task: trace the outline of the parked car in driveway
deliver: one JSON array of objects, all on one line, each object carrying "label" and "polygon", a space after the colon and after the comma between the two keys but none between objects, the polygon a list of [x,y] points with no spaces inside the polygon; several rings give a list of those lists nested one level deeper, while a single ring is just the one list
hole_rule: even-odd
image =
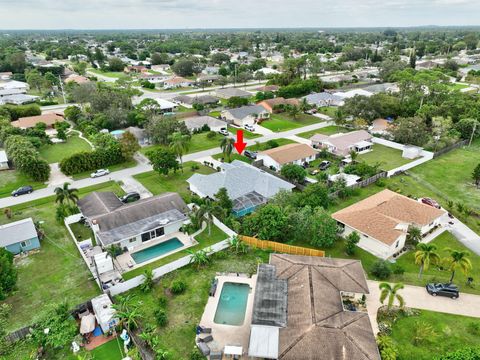
[{"label": "parked car in driveway", "polygon": [[245,130],[252,132],[253,132],[255,131],[255,127],[252,125],[247,124],[244,126]]},{"label": "parked car in driveway", "polygon": [[426,289],[429,294],[433,296],[440,296],[449,297],[453,299],[457,299],[459,296],[459,290],[457,286],[453,284],[445,283],[447,284],[437,283],[430,283],[426,285]]},{"label": "parked car in driveway", "polygon": [[438,202],[430,198],[426,197],[425,197],[421,199],[421,202],[424,204],[434,207],[438,209],[442,208],[441,207]]},{"label": "parked car in driveway", "polygon": [[228,130],[226,129],[228,128],[221,128],[219,131],[220,134],[226,136],[230,135],[229,134]]},{"label": "parked car in driveway", "polygon": [[330,167],[331,163],[328,161],[322,161],[319,165],[319,169],[323,171],[324,170],[325,170]]},{"label": "parked car in driveway", "polygon": [[251,159],[255,160],[257,157],[257,153],[253,151],[247,150],[245,150],[244,153],[245,156]]},{"label": "parked car in driveway", "polygon": [[107,175],[110,173],[108,169],[99,169],[92,173],[91,173],[90,177],[93,178],[95,178]]},{"label": "parked car in driveway", "polygon": [[20,195],[29,194],[33,192],[33,190],[32,186],[23,186],[19,188],[13,191],[12,191],[11,195],[15,197],[19,196]]},{"label": "parked car in driveway", "polygon": [[130,192],[125,195],[119,198],[123,203],[129,203],[137,201],[140,199],[140,194],[136,192]]}]

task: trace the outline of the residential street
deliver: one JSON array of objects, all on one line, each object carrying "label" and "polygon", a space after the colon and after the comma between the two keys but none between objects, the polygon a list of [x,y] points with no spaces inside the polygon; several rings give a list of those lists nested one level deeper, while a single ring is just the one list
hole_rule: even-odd
[{"label": "residential street", "polygon": [[[461,293],[459,298],[455,300],[444,297],[434,297],[428,294],[424,287],[407,285],[399,292],[403,297],[407,307],[433,311],[480,318],[480,296],[471,294]],[[382,305],[379,300],[380,297],[379,282],[371,280],[367,280],[370,293],[367,297],[367,307],[371,323],[375,334],[378,332],[378,326],[376,319],[378,308]]]},{"label": "residential street", "polygon": [[[81,188],[113,180],[118,181],[125,181],[125,179],[130,178],[134,175],[152,170],[151,166],[143,161],[137,156],[137,166],[110,173],[109,175],[97,178],[87,178],[71,182],[71,187],[76,188]],[[286,131],[277,133],[272,133],[259,138],[246,140],[247,145],[253,145],[257,142],[263,143],[273,139],[284,138],[288,138],[300,133],[317,129],[332,125],[332,122],[325,122],[314,124],[296,129]],[[17,197],[8,197],[0,199],[0,208],[3,208],[27,202],[48,196],[53,195],[55,186],[51,186],[37,190],[30,194]],[[182,158],[184,162],[191,161],[196,161],[206,157],[220,153],[221,149],[218,147],[186,155]],[[129,182],[132,187],[133,177]]]}]

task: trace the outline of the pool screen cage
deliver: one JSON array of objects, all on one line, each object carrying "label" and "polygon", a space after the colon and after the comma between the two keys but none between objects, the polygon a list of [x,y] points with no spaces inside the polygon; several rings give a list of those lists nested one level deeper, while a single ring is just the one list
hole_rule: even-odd
[{"label": "pool screen cage", "polygon": [[256,207],[265,203],[267,199],[261,195],[254,191],[236,198],[233,202],[233,214],[237,217],[244,216],[254,211]]}]

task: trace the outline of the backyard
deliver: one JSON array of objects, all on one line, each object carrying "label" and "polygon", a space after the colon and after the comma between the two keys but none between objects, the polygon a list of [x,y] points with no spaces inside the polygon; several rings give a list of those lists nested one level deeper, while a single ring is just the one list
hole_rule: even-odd
[{"label": "backyard", "polygon": [[407,159],[402,157],[402,151],[400,150],[389,147],[379,144],[374,144],[372,151],[362,154],[358,155],[357,161],[363,161],[370,165],[380,164],[380,168],[385,171],[391,170],[406,164],[412,161],[411,159]]},{"label": "backyard", "polygon": [[[165,192],[176,192],[180,194],[184,200],[188,203],[190,198],[190,192],[186,180],[191,177],[195,173],[206,174],[210,174],[216,171],[213,169],[195,162],[187,162],[183,164],[183,171],[179,170],[175,173],[170,173],[166,176],[157,174],[157,172],[153,171],[135,175],[133,177],[137,180],[151,192],[155,195],[161,194]],[[192,170],[192,165],[196,165],[200,168],[196,170]]]},{"label": "backyard", "polygon": [[[169,352],[172,359],[185,360],[190,359],[190,354],[195,346],[195,328],[199,323],[208,299],[208,293],[212,280],[218,272],[235,272],[252,274],[256,272],[258,263],[268,262],[268,253],[261,251],[251,251],[244,255],[235,255],[229,251],[223,251],[211,257],[211,263],[200,270],[193,266],[187,266],[164,276],[149,294],[136,289],[127,293],[135,296],[134,301],[143,303],[140,308],[142,315],[142,327],[149,323],[155,326],[154,313],[158,306],[160,297],[166,296],[168,300],[166,308],[168,319],[168,324],[162,328],[157,327],[156,332],[160,339],[159,347]],[[185,281],[186,287],[185,293],[178,295],[172,295],[168,289],[174,281]]]},{"label": "backyard", "polygon": [[297,136],[298,136],[309,139],[311,137],[316,134],[332,135],[338,133],[344,133],[350,131],[350,130],[344,127],[333,125],[322,128],[306,132],[298,134]]},{"label": "backyard", "polygon": [[[40,251],[22,258],[17,261],[18,274],[17,289],[14,294],[8,297],[5,302],[12,305],[12,312],[13,316],[9,319],[7,331],[12,331],[33,323],[40,314],[46,303],[58,303],[65,299],[73,306],[99,294],[100,290],[95,282],[91,280],[91,275],[73,242],[64,225],[57,222],[55,218],[54,196],[44,198],[12,207],[13,217],[10,221],[5,217],[0,217],[0,224],[16,221],[26,218],[31,217],[36,221],[43,221],[41,225],[46,235],[42,241]],[[124,193],[115,182],[109,182],[78,190],[80,198],[93,191],[113,191],[120,195]]]},{"label": "backyard", "polygon": [[39,150],[40,156],[44,159],[49,163],[58,163],[63,159],[77,153],[84,151],[90,151],[91,149],[90,145],[86,141],[82,139],[77,136],[69,136],[66,141],[67,142],[41,146]]},{"label": "backyard", "polygon": [[[435,356],[443,355],[452,351],[471,346],[480,346],[480,341],[479,320],[475,318],[429,311],[423,310],[419,310],[419,314],[398,319],[393,325],[391,337],[394,341],[399,351],[398,360],[428,360]],[[425,326],[430,326],[431,330],[426,335]]]},{"label": "backyard", "polygon": [[46,187],[45,183],[32,181],[29,177],[18,171],[14,170],[5,170],[0,172],[0,197],[6,197],[11,196],[11,192],[17,189],[22,186],[31,185],[34,189],[38,189]]},{"label": "backyard", "polygon": [[295,120],[290,114],[283,113],[277,114],[272,114],[270,119],[263,121],[260,125],[274,132],[280,132],[294,129],[318,123],[324,121],[317,117],[311,115],[303,114],[299,114]]}]

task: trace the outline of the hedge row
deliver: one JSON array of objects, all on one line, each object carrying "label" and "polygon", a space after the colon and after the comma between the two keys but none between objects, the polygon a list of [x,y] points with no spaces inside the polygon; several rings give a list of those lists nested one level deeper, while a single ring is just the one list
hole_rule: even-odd
[{"label": "hedge row", "polygon": [[124,162],[125,160],[121,152],[120,147],[112,147],[107,149],[99,149],[92,151],[77,153],[69,157],[62,160],[59,165],[62,172],[67,175],[72,175],[95,170]]}]

